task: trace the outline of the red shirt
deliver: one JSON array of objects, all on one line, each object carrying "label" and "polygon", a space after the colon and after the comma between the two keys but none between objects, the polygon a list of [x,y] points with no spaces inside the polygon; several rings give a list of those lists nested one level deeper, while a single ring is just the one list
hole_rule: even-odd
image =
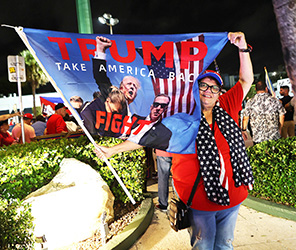
[{"label": "red shirt", "polygon": [[10,145],[15,141],[13,137],[7,132],[6,133],[0,132],[0,147],[5,146],[3,145],[7,146]]},{"label": "red shirt", "polygon": [[62,133],[60,132],[64,131],[68,132],[66,124],[62,116],[58,114],[54,114],[48,119],[46,129],[47,127],[47,134],[53,134]]},{"label": "red shirt", "polygon": [[[230,201],[230,206],[222,206],[208,200],[206,193],[204,189],[204,184],[202,178],[201,178],[192,202],[192,208],[205,211],[214,211],[221,210],[235,206],[241,203],[248,195],[247,187],[243,185],[237,188],[234,185],[232,166],[230,160],[230,150],[227,142],[217,126],[215,126],[215,134],[214,134],[218,149],[222,155],[225,165],[225,171],[226,171],[224,180],[228,179],[228,184],[229,188],[228,190]],[[197,154],[173,154],[172,169],[174,185],[178,194],[182,201],[186,203],[188,199],[200,167],[198,157],[197,159]],[[238,114],[241,109],[241,105],[243,98],[243,90],[239,82],[226,93],[219,97],[220,107],[223,108],[238,124]],[[222,185],[225,187],[225,181]]]}]

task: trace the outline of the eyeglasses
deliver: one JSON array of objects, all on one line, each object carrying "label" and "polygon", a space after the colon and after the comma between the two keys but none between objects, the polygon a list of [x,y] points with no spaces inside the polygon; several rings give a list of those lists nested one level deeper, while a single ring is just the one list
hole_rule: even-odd
[{"label": "eyeglasses", "polygon": [[168,106],[168,104],[164,103],[153,102],[153,104],[152,104],[154,108],[157,108],[159,106],[162,108],[164,108]]},{"label": "eyeglasses", "polygon": [[216,94],[220,92],[221,91],[221,87],[216,85],[213,85],[211,86],[204,82],[199,82],[199,89],[202,91],[206,91],[209,87],[211,91],[214,94]]}]

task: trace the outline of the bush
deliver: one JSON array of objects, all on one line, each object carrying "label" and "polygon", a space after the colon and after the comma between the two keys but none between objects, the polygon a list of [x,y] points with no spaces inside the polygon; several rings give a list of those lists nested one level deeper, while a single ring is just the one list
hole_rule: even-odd
[{"label": "bush", "polygon": [[[29,144],[13,145],[6,147],[0,148],[0,249],[33,249],[33,227],[32,218],[28,204],[24,205],[20,201],[32,192],[40,188],[50,182],[59,170],[59,166],[63,158],[74,158],[88,164],[98,171],[107,183],[115,197],[115,200],[127,203],[129,199],[105,163],[98,158],[93,151],[94,147],[85,136],[76,139],[42,140],[38,142],[33,142]],[[145,153],[143,149],[121,153],[109,159],[111,164],[136,201],[141,201],[144,197],[146,169]],[[96,143],[106,146],[112,146],[121,142],[122,140],[111,138],[102,138]]]},{"label": "bush", "polygon": [[[140,149],[132,151],[123,152],[113,156],[109,160],[111,164],[118,174],[122,180],[126,187],[130,192],[135,201],[139,201],[143,200],[146,182],[146,173],[147,169],[146,160],[146,155],[144,149]],[[129,199],[118,182],[115,177],[104,162],[93,155],[93,158],[97,161],[94,168],[98,170],[103,178],[107,183],[115,197],[115,199],[117,198],[125,203],[129,201]],[[113,146],[122,142],[123,141],[115,138],[107,138],[107,137],[103,140],[97,141],[99,145],[109,146]],[[89,144],[90,149],[91,147],[91,152],[93,152],[93,145]]]},{"label": "bush", "polygon": [[23,204],[18,200],[11,202],[6,201],[8,200],[0,200],[0,250],[23,249],[33,249],[34,242],[33,231],[33,219],[31,215],[30,209],[28,204]]},{"label": "bush", "polygon": [[[13,145],[0,149],[0,196],[4,199],[22,199],[32,192],[49,183],[59,170],[59,166],[63,158],[74,158],[88,164],[98,171],[109,186],[115,197],[115,198],[124,202],[128,202],[129,200],[111,172],[104,162],[97,158],[93,150],[93,146],[85,136],[75,139],[44,140],[21,145]],[[143,199],[143,191],[145,187],[146,166],[145,157],[145,153],[143,149],[121,153],[109,159],[111,164],[118,174],[135,200],[139,201]],[[99,145],[111,146],[119,143],[123,140],[112,138],[104,138],[97,141]]]},{"label": "bush", "polygon": [[263,142],[252,147],[247,148],[247,152],[249,156],[255,180],[254,190],[249,192],[251,195],[278,203],[288,205],[296,208],[296,137],[283,139],[275,141],[272,140]]}]

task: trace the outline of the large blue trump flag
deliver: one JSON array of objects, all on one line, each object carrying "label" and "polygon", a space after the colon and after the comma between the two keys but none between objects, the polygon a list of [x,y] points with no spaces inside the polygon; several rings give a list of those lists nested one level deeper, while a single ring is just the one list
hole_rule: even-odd
[{"label": "large blue trump flag", "polygon": [[[88,135],[97,134],[122,138],[126,138],[142,145],[178,153],[195,153],[195,148],[194,144],[198,129],[200,118],[200,109],[198,87],[195,83],[197,76],[206,69],[218,55],[228,40],[227,33],[203,33],[168,35],[107,35],[79,34],[22,28],[15,28],[28,48],[40,64],[64,102],[71,112]],[[73,96],[83,99],[83,104],[78,110],[70,101]]]}]

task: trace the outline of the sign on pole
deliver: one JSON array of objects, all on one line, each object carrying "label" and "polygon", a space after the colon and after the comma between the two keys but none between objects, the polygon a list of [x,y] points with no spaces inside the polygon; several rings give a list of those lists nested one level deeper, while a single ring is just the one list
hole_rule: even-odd
[{"label": "sign on pole", "polygon": [[[12,82],[18,82],[18,76],[21,82],[26,82],[25,62],[24,58],[20,56],[13,56],[9,55],[7,59],[8,65],[8,71],[9,81]],[[19,77],[17,74],[17,65],[18,67],[19,73],[18,71]]]},{"label": "sign on pole", "polygon": [[[8,64],[8,69],[9,81],[12,82],[17,82],[18,84],[18,90],[20,106],[20,111],[23,112],[22,93],[21,86],[21,82],[25,82],[26,80],[25,67],[25,62],[24,57],[18,56],[8,56],[7,60]],[[23,118],[21,115],[21,123],[22,139],[23,143],[25,143],[25,139],[24,126]]]}]

